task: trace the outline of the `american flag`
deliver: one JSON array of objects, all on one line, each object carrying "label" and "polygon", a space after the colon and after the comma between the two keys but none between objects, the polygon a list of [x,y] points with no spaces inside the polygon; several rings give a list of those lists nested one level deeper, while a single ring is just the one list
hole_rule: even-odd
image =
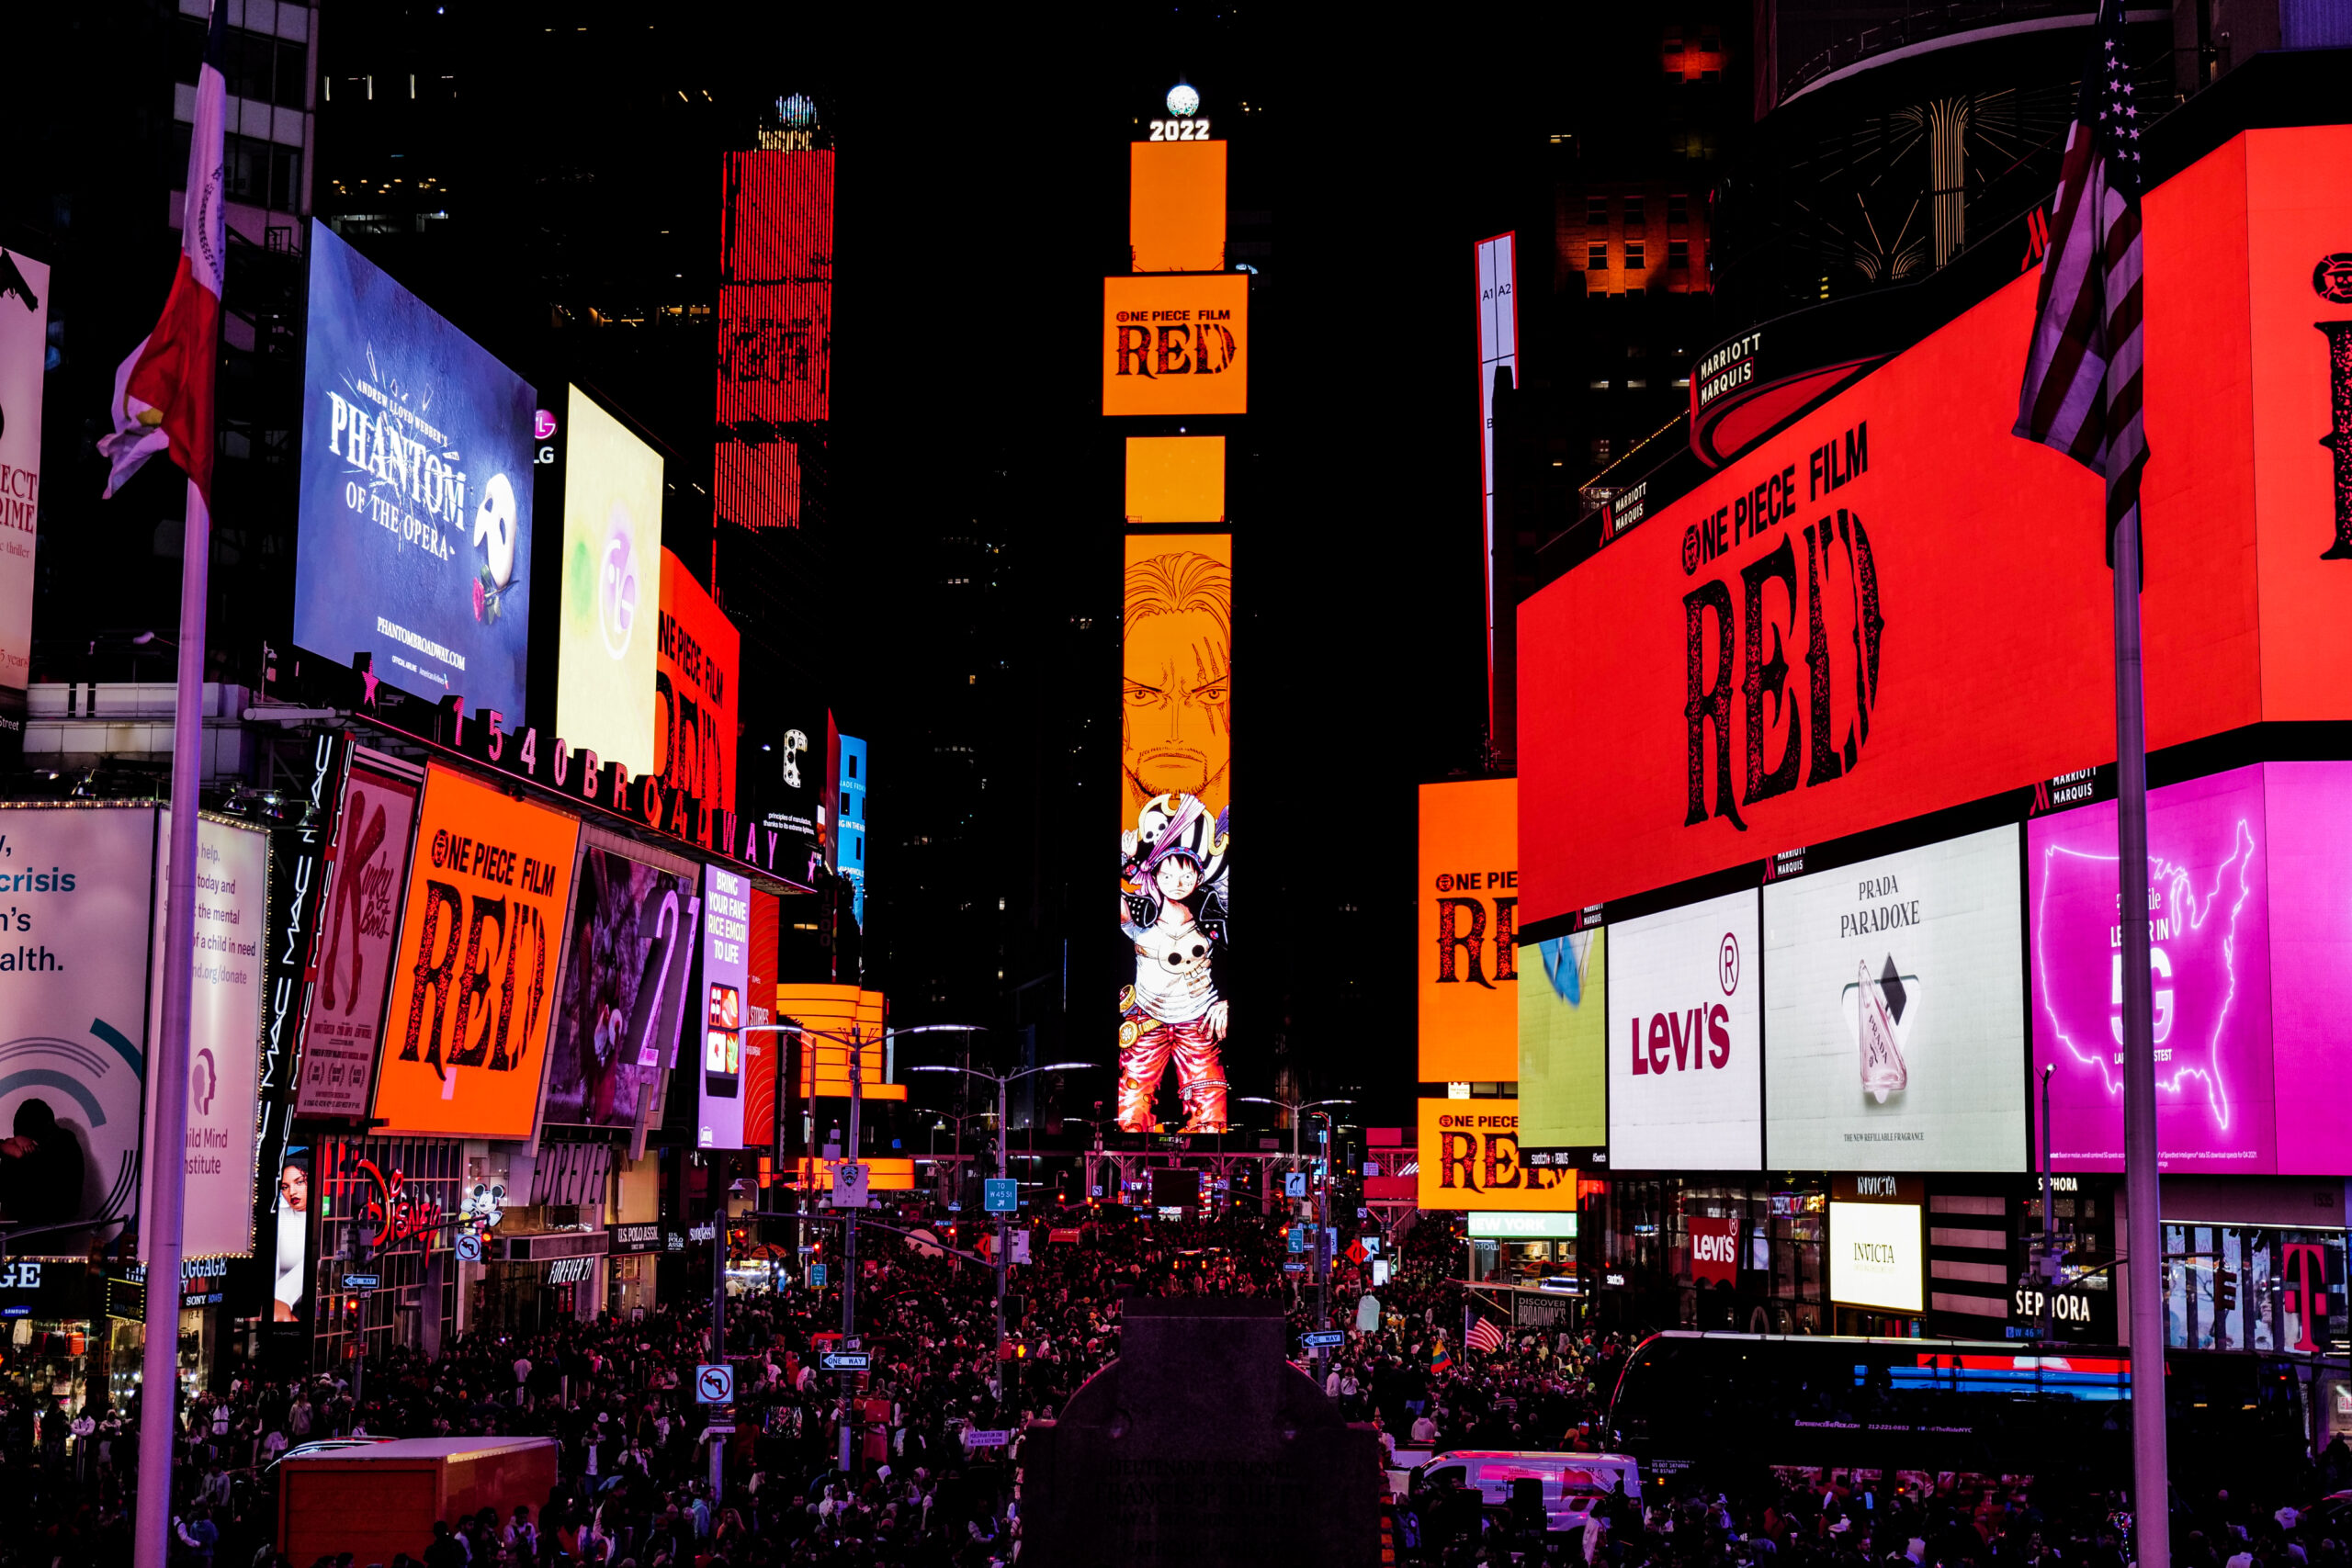
[{"label": "american flag", "polygon": [[1479,1315],[1465,1336],[1468,1348],[1483,1352],[1492,1352],[1502,1348],[1505,1338],[1503,1332],[1493,1321]]},{"label": "american flag", "polygon": [[2112,564],[2115,530],[2129,517],[2136,525],[2141,476],[2148,457],[2142,417],[2143,276],[2140,195],[2143,133],[2154,118],[2139,107],[2123,53],[2125,19],[2122,0],[2100,0],[2095,35],[2052,206],[2034,329],[2021,388],[2016,434],[2055,447],[2106,478],[2108,558]]}]

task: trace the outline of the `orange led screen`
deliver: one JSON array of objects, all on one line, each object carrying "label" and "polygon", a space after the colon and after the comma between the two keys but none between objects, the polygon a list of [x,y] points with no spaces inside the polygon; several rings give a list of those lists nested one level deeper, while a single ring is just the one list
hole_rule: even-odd
[{"label": "orange led screen", "polygon": [[1521,1156],[1519,1142],[1519,1100],[1511,1099],[1420,1100],[1419,1103],[1417,1203],[1423,1210],[1575,1213],[1577,1208],[1577,1172],[1572,1168],[1529,1166]]},{"label": "orange led screen", "polygon": [[1130,239],[1132,269],[1138,273],[1216,273],[1224,271],[1226,244],[1227,143],[1221,141],[1181,142],[1136,142],[1131,144]]},{"label": "orange led screen", "polygon": [[1162,1085],[1172,1074],[1180,1116],[1166,1121],[1170,1130],[1217,1132],[1228,1125],[1227,1075],[1222,1055],[1231,1024],[1226,916],[1230,843],[1232,557],[1229,534],[1127,536],[1122,626],[1121,932],[1131,945],[1133,967],[1119,997],[1117,1122],[1127,1132],[1148,1132],[1162,1121]]},{"label": "orange led screen", "polygon": [[1211,436],[1129,437],[1125,444],[1125,517],[1131,524],[1198,524],[1225,522],[1226,437]]},{"label": "orange led screen", "polygon": [[[2010,434],[2037,279],[2025,275],[1624,533],[1520,607],[1523,930],[1592,904],[2038,782],[2113,760],[2109,581],[2100,547],[2101,482],[2079,465]],[[2264,720],[2341,719],[2352,714],[2333,647],[2352,614],[2352,188],[2310,176],[2352,155],[2352,127],[2247,131],[2147,194],[2145,685],[2150,747],[2163,748]]]},{"label": "orange led screen", "polygon": [[1122,829],[1136,829],[1138,812],[1156,796],[1178,793],[1197,796],[1212,820],[1229,807],[1231,745],[1232,544],[1230,535],[1132,535],[1126,537],[1123,620]]},{"label": "orange led screen", "polygon": [[860,1056],[861,1094],[876,1100],[904,1100],[907,1087],[883,1081],[889,1059],[883,1036],[885,1010],[883,994],[845,985],[782,985],[775,989],[778,1021],[795,1021],[812,1032],[803,1035],[800,1050],[800,1096],[845,1097],[850,1093],[847,1040],[854,1034],[864,1042]]},{"label": "orange led screen", "polygon": [[1105,415],[1245,414],[1248,411],[1248,276],[1216,274],[1191,276],[1105,278],[1102,317],[1102,411]]},{"label": "orange led screen", "polygon": [[705,810],[736,808],[737,680],[741,666],[741,637],[737,628],[672,551],[662,551],[660,632],[657,651],[655,748],[656,768],[668,784],[699,797]]},{"label": "orange led screen", "polygon": [[1498,779],[1424,784],[1419,791],[1418,993],[1420,1081],[1503,1082],[1519,1077],[1516,950],[1517,863],[1516,780]]},{"label": "orange led screen", "polygon": [[409,878],[373,1108],[385,1134],[516,1139],[532,1135],[554,1008],[579,830],[575,818],[514,799],[453,770],[428,768]]}]

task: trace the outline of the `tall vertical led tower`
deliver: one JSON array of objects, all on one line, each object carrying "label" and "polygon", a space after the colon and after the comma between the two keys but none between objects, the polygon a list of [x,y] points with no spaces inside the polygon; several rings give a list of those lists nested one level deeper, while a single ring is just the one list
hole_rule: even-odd
[{"label": "tall vertical led tower", "polygon": [[[1119,997],[1117,1120],[1124,1131],[1223,1131],[1227,1122],[1227,1058],[1235,1045],[1227,927],[1229,883],[1234,554],[1227,502],[1227,430],[1249,411],[1250,275],[1226,271],[1227,141],[1211,139],[1197,91],[1180,83],[1130,153],[1130,274],[1105,278],[1102,301],[1102,396],[1103,416],[1120,423],[1125,447],[1120,816],[1122,927],[1135,966]],[[1172,1077],[1177,1111],[1166,1113],[1162,1084]]]}]

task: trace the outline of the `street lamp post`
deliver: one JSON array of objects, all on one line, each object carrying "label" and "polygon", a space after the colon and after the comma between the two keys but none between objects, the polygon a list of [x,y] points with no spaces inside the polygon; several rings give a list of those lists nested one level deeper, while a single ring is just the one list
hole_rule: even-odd
[{"label": "street lamp post", "polygon": [[[831,1041],[846,1047],[850,1098],[848,1137],[841,1163],[853,1163],[858,1160],[862,1096],[862,1053],[868,1041],[854,1026],[847,1035],[793,1022],[747,1026],[741,1032],[793,1032]],[[843,1349],[855,1336],[855,1304],[857,1210],[844,1208],[842,1267]],[[842,1375],[842,1419],[840,1429],[839,1467],[845,1478],[851,1473],[854,1438],[854,1372],[844,1371]],[[899,1036],[942,1032],[971,1032],[972,1025],[931,1024],[881,1032],[872,1043],[878,1043]],[[786,1089],[779,1061],[775,1094],[780,1128],[782,1100]],[[775,1155],[779,1170],[784,1152],[779,1132]],[[1000,1321],[1001,1288],[1000,1272]]]},{"label": "street lamp post", "polygon": [[[1035,1074],[1097,1067],[1099,1064],[1085,1062],[1063,1062],[1021,1069],[1010,1074],[997,1074],[967,1066],[932,1065],[909,1066],[909,1072],[960,1073],[995,1083],[998,1091],[997,1133],[999,1179],[1008,1179],[1007,1102],[1010,1083]],[[995,1337],[1001,1358],[1005,1337],[1004,1303],[1006,1289],[1006,1239],[1007,1217],[1001,1211],[996,1216],[993,1253],[995,1281]]]},{"label": "street lamp post", "polygon": [[[1318,1290],[1317,1327],[1329,1327],[1329,1201],[1332,1172],[1333,1129],[1331,1117],[1322,1107],[1354,1104],[1351,1099],[1337,1098],[1307,1102],[1296,1102],[1263,1097],[1242,1096],[1240,1101],[1279,1107],[1290,1113],[1293,1123],[1293,1165],[1295,1169],[1299,1159],[1298,1136],[1300,1117],[1306,1112],[1320,1115],[1326,1123],[1323,1137],[1323,1167],[1316,1198],[1317,1227],[1315,1253]],[[1315,1354],[1320,1359],[1319,1348]]]}]

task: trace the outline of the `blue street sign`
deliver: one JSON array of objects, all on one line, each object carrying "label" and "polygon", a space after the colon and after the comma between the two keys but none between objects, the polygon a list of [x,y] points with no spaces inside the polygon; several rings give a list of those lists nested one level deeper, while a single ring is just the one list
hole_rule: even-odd
[{"label": "blue street sign", "polygon": [[828,1276],[827,1265],[820,1263],[811,1263],[807,1268],[808,1282],[810,1288],[820,1290],[825,1287]]},{"label": "blue street sign", "polygon": [[734,1373],[731,1366],[725,1364],[701,1364],[696,1369],[695,1395],[697,1403],[707,1404],[728,1404],[734,1401]]},{"label": "blue street sign", "polygon": [[1017,1180],[1011,1179],[987,1179],[984,1182],[984,1209],[989,1213],[1009,1213],[1017,1212],[1019,1205]]},{"label": "blue street sign", "polygon": [[827,1371],[863,1371],[870,1370],[871,1353],[861,1352],[824,1352],[820,1355],[820,1368]]},{"label": "blue street sign", "polygon": [[345,1273],[340,1280],[345,1291],[365,1291],[379,1288],[380,1284],[380,1276],[375,1273]]},{"label": "blue street sign", "polygon": [[1344,1344],[1346,1337],[1344,1331],[1337,1330],[1305,1331],[1300,1337],[1301,1346],[1307,1348],[1334,1348]]},{"label": "blue street sign", "polygon": [[1306,1249],[1306,1227],[1302,1225],[1295,1225],[1289,1228],[1287,1235],[1287,1249],[1293,1253],[1304,1253]]},{"label": "blue street sign", "polygon": [[1284,1176],[1284,1197],[1305,1199],[1307,1195],[1307,1177],[1302,1172],[1291,1172]]}]

